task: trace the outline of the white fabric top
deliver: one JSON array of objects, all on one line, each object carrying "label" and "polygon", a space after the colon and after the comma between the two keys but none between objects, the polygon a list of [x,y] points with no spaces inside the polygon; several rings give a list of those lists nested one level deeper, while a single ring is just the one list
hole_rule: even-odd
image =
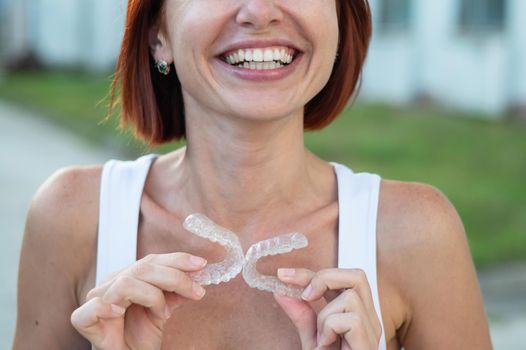
[{"label": "white fabric top", "polygon": [[[150,154],[133,161],[110,160],[104,165],[101,178],[96,279],[97,286],[107,274],[120,270],[136,261],[137,257],[137,235],[141,198],[145,181],[151,165],[157,155]],[[339,210],[338,268],[359,268],[365,271],[372,293],[375,308],[382,325],[382,335],[380,341],[379,350],[386,350],[386,345],[378,293],[376,258],[376,221],[381,177],[375,174],[365,173],[355,173],[345,165],[332,162],[337,177]]]}]

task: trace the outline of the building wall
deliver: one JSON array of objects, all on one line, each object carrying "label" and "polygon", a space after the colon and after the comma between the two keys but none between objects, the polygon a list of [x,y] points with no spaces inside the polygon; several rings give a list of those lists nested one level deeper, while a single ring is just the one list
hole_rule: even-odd
[{"label": "building wall", "polygon": [[31,25],[31,36],[32,46],[38,55],[47,65],[58,66],[82,67],[94,70],[109,70],[113,68],[120,44],[124,25],[125,7],[126,2],[122,0],[115,1],[101,0],[84,0],[80,1],[64,0],[32,0],[32,6],[37,15]]},{"label": "building wall", "polygon": [[507,39],[510,44],[510,53],[508,59],[508,64],[512,67],[508,73],[508,77],[511,81],[510,92],[510,102],[514,106],[526,108],[526,1],[522,0],[508,0],[514,4],[510,8],[508,14],[509,23],[508,24],[508,35]]},{"label": "building wall", "polygon": [[503,31],[492,31],[477,33],[463,33],[459,28],[459,0],[424,0],[412,1],[410,24],[406,29],[382,31],[378,16],[380,0],[371,0],[376,28],[364,74],[364,82],[361,94],[365,99],[387,101],[397,103],[408,103],[421,96],[430,97],[438,102],[457,108],[484,112],[491,116],[501,115],[510,107],[516,105],[526,105],[526,5],[525,0],[508,0],[507,22]]}]

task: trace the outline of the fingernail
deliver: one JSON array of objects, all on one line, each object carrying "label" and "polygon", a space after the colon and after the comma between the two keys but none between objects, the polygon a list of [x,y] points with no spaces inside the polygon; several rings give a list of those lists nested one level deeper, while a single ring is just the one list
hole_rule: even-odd
[{"label": "fingernail", "polygon": [[301,297],[303,298],[301,299],[307,300],[309,299],[311,295],[313,290],[312,291],[312,286],[309,284],[305,290],[303,292]]},{"label": "fingernail", "polygon": [[195,256],[191,256],[190,259],[191,264],[195,266],[203,266],[205,265],[207,261],[204,259],[200,257]]},{"label": "fingernail", "polygon": [[111,304],[111,306],[112,312],[118,315],[123,315],[125,312],[125,308],[115,304]]},{"label": "fingernail", "polygon": [[290,278],[294,277],[295,273],[295,269],[291,268],[279,268],[278,271],[278,276],[281,277],[286,278]]},{"label": "fingernail", "polygon": [[205,296],[204,295],[206,291],[202,286],[195,282],[193,282],[193,286],[192,287],[195,294],[199,297]]}]

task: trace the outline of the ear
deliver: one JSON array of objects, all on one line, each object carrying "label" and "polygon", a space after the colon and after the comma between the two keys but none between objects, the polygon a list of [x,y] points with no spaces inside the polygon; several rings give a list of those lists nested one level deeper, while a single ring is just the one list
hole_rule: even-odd
[{"label": "ear", "polygon": [[150,51],[155,61],[164,60],[169,64],[173,62],[173,56],[170,44],[170,42],[166,33],[160,26],[156,24],[150,28],[149,33],[149,43]]}]

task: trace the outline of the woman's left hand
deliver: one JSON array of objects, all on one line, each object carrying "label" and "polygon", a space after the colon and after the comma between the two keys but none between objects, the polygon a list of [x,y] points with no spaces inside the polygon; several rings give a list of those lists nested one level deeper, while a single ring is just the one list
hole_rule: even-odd
[{"label": "woman's left hand", "polygon": [[[274,294],[276,300],[297,328],[302,344],[302,350],[324,349],[353,350],[377,350],[382,330],[380,322],[375,310],[370,287],[364,272],[359,269],[351,269],[329,268],[316,273],[307,269],[278,269],[278,276],[283,282],[306,287],[302,299],[295,299],[280,295]],[[314,309],[315,303],[321,303],[322,307],[318,314]]]}]

